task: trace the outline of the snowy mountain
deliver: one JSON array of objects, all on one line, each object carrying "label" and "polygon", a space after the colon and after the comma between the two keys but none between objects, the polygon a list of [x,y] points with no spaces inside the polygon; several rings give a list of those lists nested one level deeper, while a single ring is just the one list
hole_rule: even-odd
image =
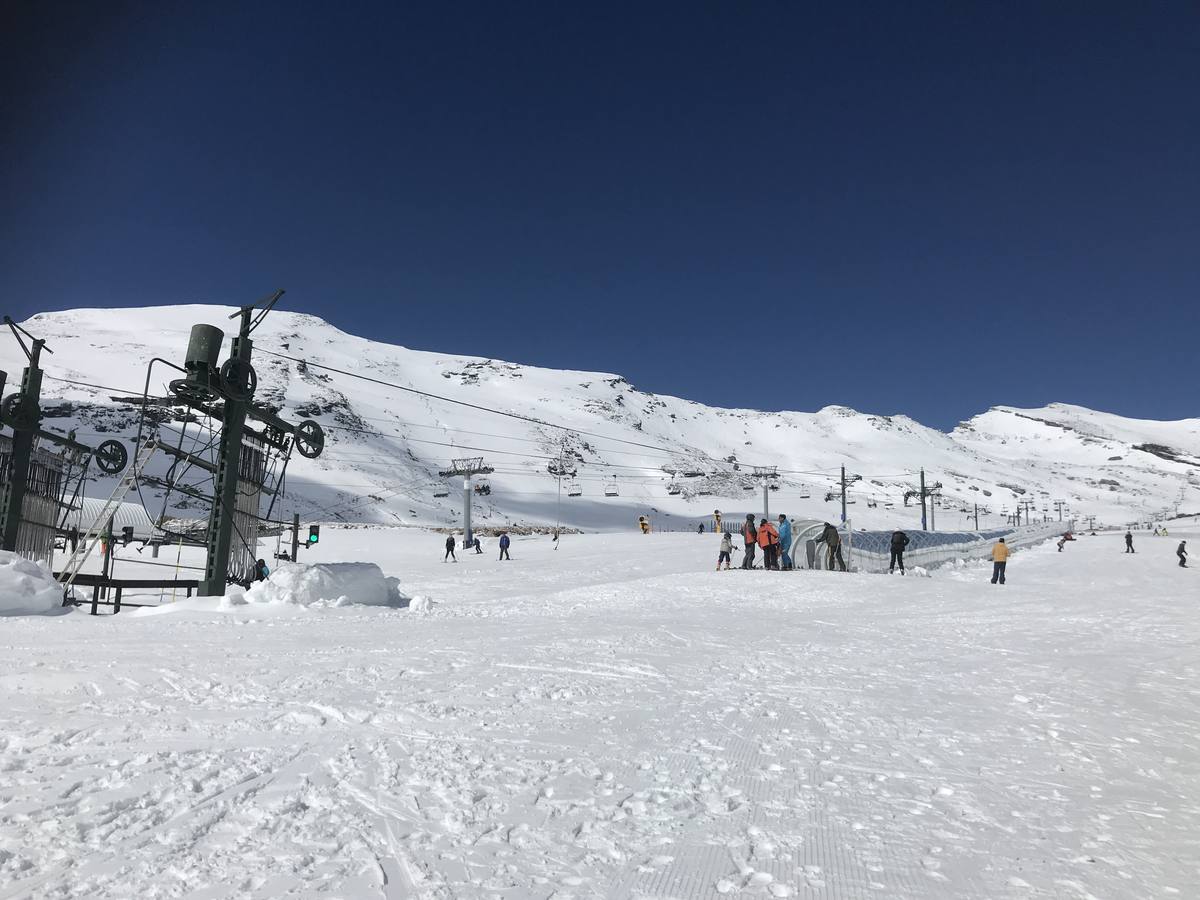
[{"label": "snowy mountain", "polygon": [[[298,511],[306,520],[448,525],[461,523],[461,481],[438,476],[452,458],[482,456],[496,471],[485,479],[491,493],[475,496],[474,518],[481,525],[562,523],[585,529],[630,529],[638,515],[650,515],[658,528],[690,528],[719,508],[729,517],[763,508],[752,466],[777,466],[782,476],[769,496],[771,509],[801,518],[837,519],[840,505],[824,498],[836,485],[840,467],[863,477],[852,486],[850,516],[856,526],[919,525],[919,512],[903,499],[918,483],[918,469],[943,486],[944,500],[936,513],[938,529],[966,528],[976,505],[987,507],[979,525],[996,524],[1022,500],[1054,517],[1054,500],[1066,501],[1071,515],[1117,524],[1200,510],[1200,419],[1166,422],[1135,420],[1059,403],[1035,410],[996,407],[943,434],[902,415],[877,417],[834,406],[810,413],[721,409],[639,390],[617,374],[542,369],[508,362],[409,349],[349,335],[313,316],[275,311],[253,335],[259,399],[293,421],[312,417],[326,428],[326,453],[313,461],[294,455],[287,473],[287,495],[274,514]],[[141,410],[125,398],[140,394],[151,357],[182,363],[191,325],[202,321],[224,329],[229,336],[233,308],[195,305],[121,310],[77,310],[36,315],[21,325],[55,351],[44,359],[44,426],[97,443],[108,436],[133,440]],[[0,363],[12,384],[19,378],[25,357],[11,339],[0,344]],[[154,371],[150,394],[162,397],[176,372],[160,365]],[[575,475],[560,482],[553,473],[560,452]],[[152,516],[161,512],[161,494],[143,493]],[[394,385],[473,405],[463,406],[389,386]],[[194,515],[185,498],[173,511]],[[106,485],[96,482],[88,493],[104,494]],[[70,384],[58,379],[93,383],[106,389]],[[372,381],[319,368],[330,366]]]}]

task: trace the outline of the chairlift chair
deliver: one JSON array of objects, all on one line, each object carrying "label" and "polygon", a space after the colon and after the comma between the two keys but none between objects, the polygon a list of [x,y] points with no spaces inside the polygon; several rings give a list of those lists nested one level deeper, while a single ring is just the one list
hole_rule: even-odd
[{"label": "chairlift chair", "polygon": [[672,478],[667,487],[667,493],[672,496],[680,494],[682,489],[678,483]]},{"label": "chairlift chair", "polygon": [[567,486],[567,493],[568,497],[577,497],[582,495],[582,491],[580,485],[575,481],[570,481]]},{"label": "chairlift chair", "polygon": [[805,499],[809,499],[811,495],[810,489],[807,487],[802,487],[800,493],[800,498]]},{"label": "chairlift chair", "polygon": [[619,492],[616,478],[614,475],[605,485],[604,493],[606,497],[615,497],[619,496]]}]

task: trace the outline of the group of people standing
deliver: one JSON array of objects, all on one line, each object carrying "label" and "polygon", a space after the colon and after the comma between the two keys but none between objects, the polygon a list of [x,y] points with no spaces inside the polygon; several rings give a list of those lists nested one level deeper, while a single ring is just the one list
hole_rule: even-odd
[{"label": "group of people standing", "polygon": [[[450,561],[457,562],[455,551],[457,544],[456,537],[452,534],[447,536],[445,543],[445,554],[442,562]],[[509,551],[511,540],[507,532],[502,532],[499,538],[500,561],[510,560]],[[476,554],[483,554],[481,542],[478,536],[474,536],[469,543],[464,539],[464,550],[473,548]]]}]

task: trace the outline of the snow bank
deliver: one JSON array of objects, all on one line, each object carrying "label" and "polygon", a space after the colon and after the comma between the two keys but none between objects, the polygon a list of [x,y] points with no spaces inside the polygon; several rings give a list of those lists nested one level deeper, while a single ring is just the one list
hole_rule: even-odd
[{"label": "snow bank", "polygon": [[22,615],[56,613],[62,609],[63,590],[44,566],[18,556],[14,552],[0,550],[0,615]]},{"label": "snow bank", "polygon": [[399,591],[397,579],[384,576],[379,566],[373,563],[347,562],[310,565],[284,562],[274,570],[266,581],[254,583],[248,590],[234,589],[221,601],[224,608],[254,604],[309,606],[345,606],[349,605],[406,606],[410,599]]}]

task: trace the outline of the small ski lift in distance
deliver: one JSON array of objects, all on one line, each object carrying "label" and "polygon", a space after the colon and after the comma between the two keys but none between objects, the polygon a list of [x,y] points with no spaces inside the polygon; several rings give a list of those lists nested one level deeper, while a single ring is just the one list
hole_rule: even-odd
[{"label": "small ski lift in distance", "polygon": [[616,477],[614,476],[605,483],[604,493],[606,497],[615,497],[619,496],[619,492]]},{"label": "small ski lift in distance", "polygon": [[877,502],[873,496],[868,498],[867,503],[868,508],[877,508]]},{"label": "small ski lift in distance", "polygon": [[803,486],[800,491],[800,498],[805,499],[809,499],[811,496],[811,492],[809,486]]},{"label": "small ski lift in distance", "polygon": [[485,479],[482,479],[473,485],[474,494],[486,496],[491,494],[491,487],[489,482]]},{"label": "small ski lift in distance", "polygon": [[681,487],[673,477],[668,484],[667,491],[668,495],[679,495],[681,492]]},{"label": "small ski lift in distance", "polygon": [[572,479],[567,486],[567,493],[568,497],[577,497],[582,495],[582,491],[578,482]]}]

